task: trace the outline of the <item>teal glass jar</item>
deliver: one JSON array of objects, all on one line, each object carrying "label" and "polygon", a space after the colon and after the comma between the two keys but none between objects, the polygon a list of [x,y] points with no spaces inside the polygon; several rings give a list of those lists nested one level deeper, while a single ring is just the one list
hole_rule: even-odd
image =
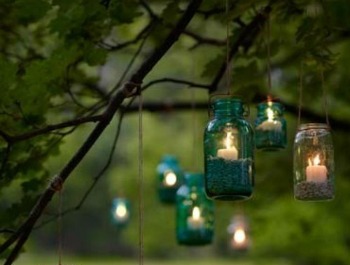
[{"label": "teal glass jar", "polygon": [[196,246],[209,244],[212,242],[214,231],[214,203],[206,197],[204,189],[203,174],[199,173],[187,173],[185,176],[185,183],[178,189],[176,199],[176,230],[177,242],[182,245]]},{"label": "teal glass jar", "polygon": [[252,127],[243,117],[244,111],[243,104],[240,99],[232,98],[226,98],[224,99],[217,99],[213,104],[214,117],[208,124],[205,130],[204,137],[205,189],[208,197],[219,200],[243,200],[249,198],[252,194],[254,182],[254,133]]},{"label": "teal glass jar", "polygon": [[113,224],[120,228],[124,227],[129,223],[131,215],[131,205],[129,200],[125,198],[119,198],[121,197],[117,198],[114,198],[112,202],[111,215]]},{"label": "teal glass jar", "polygon": [[180,166],[178,161],[176,157],[171,155],[164,155],[161,161],[157,168],[158,192],[159,198],[161,202],[171,204],[175,203],[176,199],[176,193],[179,187],[183,184],[184,174],[182,169]]},{"label": "teal glass jar", "polygon": [[319,201],[330,200],[334,198],[334,151],[330,129],[330,128],[327,124],[319,123],[306,123],[299,126],[294,143],[294,196],[296,200],[311,201]]},{"label": "teal glass jar", "polygon": [[255,121],[255,144],[257,149],[268,151],[273,151],[285,148],[287,143],[287,132],[286,121],[283,116],[284,108],[282,104],[278,102],[269,101],[258,104],[257,109],[257,117]]}]

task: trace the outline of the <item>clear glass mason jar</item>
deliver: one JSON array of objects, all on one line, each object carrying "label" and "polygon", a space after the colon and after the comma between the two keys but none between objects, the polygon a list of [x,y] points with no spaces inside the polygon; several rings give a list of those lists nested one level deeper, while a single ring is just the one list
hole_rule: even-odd
[{"label": "clear glass mason jar", "polygon": [[203,174],[199,173],[187,173],[185,176],[185,183],[178,189],[176,199],[176,230],[177,242],[182,245],[204,245],[209,244],[212,242],[214,231],[214,203],[206,197],[204,189],[203,178]]},{"label": "clear glass mason jar", "polygon": [[232,98],[226,98],[224,99],[218,99],[213,103],[214,117],[208,124],[204,133],[205,184],[206,193],[208,197],[219,200],[241,200],[249,198],[252,193],[254,182],[254,133],[252,127],[243,117],[244,111],[243,104],[240,99]]},{"label": "clear glass mason jar", "polygon": [[330,200],[334,198],[334,152],[330,128],[327,124],[319,123],[307,123],[299,126],[294,143],[294,195],[296,200],[312,201]]},{"label": "clear glass mason jar", "polygon": [[129,223],[131,214],[131,205],[129,200],[125,198],[121,198],[119,197],[113,199],[112,204],[111,212],[112,220],[113,224],[114,224],[118,227],[123,227],[127,225]]},{"label": "clear glass mason jar", "polygon": [[286,121],[283,116],[284,108],[282,104],[278,102],[269,101],[258,104],[257,109],[257,117],[255,121],[255,144],[257,149],[268,151],[272,151],[282,149],[286,147],[287,141],[287,134]]},{"label": "clear glass mason jar", "polygon": [[163,156],[161,161],[157,168],[158,189],[158,193],[160,201],[164,203],[175,203],[176,199],[176,192],[183,183],[184,174],[182,169],[180,166],[178,161],[176,157],[171,155]]}]

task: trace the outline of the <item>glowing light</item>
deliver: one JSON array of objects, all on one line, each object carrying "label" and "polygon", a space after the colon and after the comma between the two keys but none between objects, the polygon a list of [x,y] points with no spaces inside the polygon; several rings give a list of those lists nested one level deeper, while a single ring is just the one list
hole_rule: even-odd
[{"label": "glowing light", "polygon": [[115,213],[116,217],[122,219],[126,218],[128,213],[127,214],[127,209],[125,205],[123,204],[119,204],[116,208]]},{"label": "glowing light", "polygon": [[192,211],[192,216],[194,220],[199,220],[201,217],[201,215],[199,207],[195,206]]},{"label": "glowing light", "polygon": [[177,177],[175,173],[171,171],[169,173],[168,171],[165,175],[164,181],[165,185],[170,186],[176,185],[175,184],[177,181]]},{"label": "glowing light", "polygon": [[269,123],[270,122],[272,122],[274,118],[274,113],[272,109],[271,108],[267,108],[266,110]]},{"label": "glowing light", "polygon": [[229,149],[233,147],[233,139],[232,132],[228,131],[230,132],[227,132],[225,140],[224,139],[226,149]]},{"label": "glowing light", "polygon": [[309,166],[315,165],[319,165],[320,163],[320,157],[318,153],[312,160],[309,158],[308,161]]},{"label": "glowing light", "polygon": [[238,228],[234,233],[234,234],[233,238],[235,243],[239,244],[243,244],[246,240],[246,235],[245,231],[241,228]]}]

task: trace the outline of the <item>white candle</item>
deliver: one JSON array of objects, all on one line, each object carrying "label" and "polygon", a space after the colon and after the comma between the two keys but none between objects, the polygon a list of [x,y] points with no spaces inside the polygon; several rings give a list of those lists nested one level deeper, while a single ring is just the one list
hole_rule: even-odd
[{"label": "white candle", "polygon": [[118,204],[115,211],[115,218],[118,220],[122,221],[127,219],[129,214],[128,213],[127,209],[125,205],[126,204],[120,203],[122,204]]},{"label": "white candle", "polygon": [[258,130],[269,131],[281,131],[282,129],[282,125],[280,121],[276,120],[274,120],[274,113],[272,109],[268,108],[267,107],[267,111],[266,109],[268,119],[259,125],[257,127]]},{"label": "white candle", "polygon": [[226,137],[224,141],[226,148],[222,149],[218,149],[217,153],[217,157],[224,158],[222,159],[229,160],[237,160],[238,156],[238,151],[234,145],[233,144],[233,139],[232,132],[227,132],[227,133]]},{"label": "white candle", "polygon": [[326,166],[322,165],[319,165],[320,161],[319,154],[317,154],[313,159],[313,161],[310,160],[312,159],[308,159],[309,166],[306,167],[306,175],[307,181],[312,182],[318,182],[318,183],[327,181],[327,174],[328,172]]},{"label": "white candle", "polygon": [[169,172],[165,172],[164,180],[163,182],[165,186],[169,186],[170,187],[175,185],[177,180],[176,174],[173,172],[171,171],[167,171]]},{"label": "white candle", "polygon": [[194,229],[198,229],[202,228],[204,224],[204,220],[202,216],[201,218],[201,215],[199,207],[195,206],[192,211],[192,216],[189,216],[187,219],[187,224],[189,228]]}]

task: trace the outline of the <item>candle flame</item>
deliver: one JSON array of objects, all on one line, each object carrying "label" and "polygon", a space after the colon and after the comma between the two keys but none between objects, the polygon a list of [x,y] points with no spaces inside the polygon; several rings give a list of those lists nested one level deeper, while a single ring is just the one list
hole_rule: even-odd
[{"label": "candle flame", "polygon": [[320,157],[318,153],[312,160],[309,158],[308,161],[309,166],[315,165],[319,165],[320,163]]},{"label": "candle flame", "polygon": [[123,204],[119,204],[116,209],[115,213],[118,218],[124,218],[127,214],[127,210],[125,205]]},{"label": "candle flame", "polygon": [[225,140],[224,139],[226,149],[228,149],[232,148],[233,144],[233,137],[232,132],[227,132]]},{"label": "candle flame", "polygon": [[268,119],[268,121],[273,121],[274,115],[274,113],[272,109],[271,108],[267,108],[266,110]]},{"label": "candle flame", "polygon": [[192,216],[194,220],[198,220],[200,219],[200,215],[201,215],[199,207],[195,206],[194,208],[193,206],[192,215]]},{"label": "candle flame", "polygon": [[244,243],[246,239],[246,234],[244,230],[245,229],[239,228],[234,232],[234,236],[233,238],[235,243],[240,244]]},{"label": "candle flame", "polygon": [[174,172],[170,171],[171,172],[167,172],[165,176],[165,179],[164,180],[166,185],[171,186],[172,186],[176,183],[177,179],[176,174]]}]

